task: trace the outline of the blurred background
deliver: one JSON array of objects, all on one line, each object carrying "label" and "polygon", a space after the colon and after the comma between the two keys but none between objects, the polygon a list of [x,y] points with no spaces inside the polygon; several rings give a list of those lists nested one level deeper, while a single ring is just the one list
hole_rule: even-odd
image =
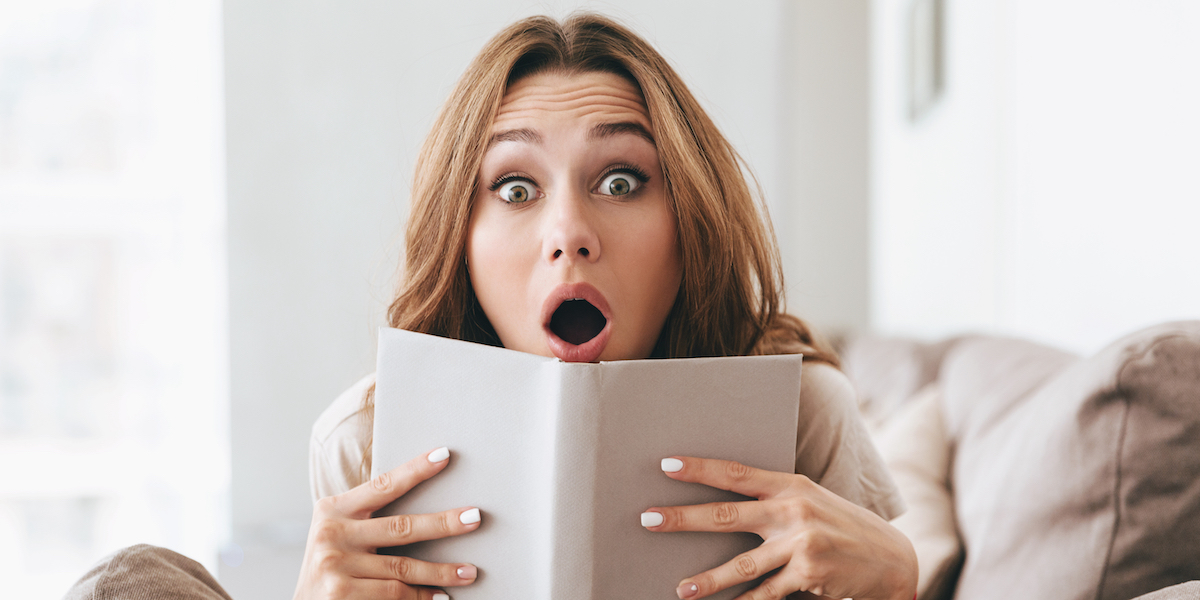
[{"label": "blurred background", "polygon": [[57,598],[101,556],[132,542],[165,545],[203,562],[237,598],[284,597],[294,588],[311,510],[306,474],[310,424],[337,394],[374,367],[374,337],[395,280],[413,161],[439,105],[472,56],[500,27],[529,14],[563,16],[581,6],[618,17],[649,39],[672,62],[752,167],[764,191],[784,254],[791,310],[833,333],[872,332],[934,338],[969,331],[1022,336],[1087,354],[1133,328],[1200,313],[1200,4],[1189,0],[766,0],[754,1],[464,2],[418,3],[377,0],[0,0],[0,579],[14,598]]}]

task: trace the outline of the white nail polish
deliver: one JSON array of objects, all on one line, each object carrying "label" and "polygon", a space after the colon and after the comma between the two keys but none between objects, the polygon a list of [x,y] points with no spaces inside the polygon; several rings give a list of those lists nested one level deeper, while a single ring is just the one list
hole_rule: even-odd
[{"label": "white nail polish", "polygon": [[479,522],[481,519],[480,509],[474,508],[461,513],[459,519],[462,524],[471,524]]},{"label": "white nail polish", "polygon": [[653,527],[662,525],[664,521],[664,518],[662,514],[657,512],[643,512],[641,515],[641,525],[644,527]]},{"label": "white nail polish", "polygon": [[661,462],[661,469],[665,472],[677,472],[683,469],[683,463],[681,460],[673,458],[664,458]]},{"label": "white nail polish", "polygon": [[432,463],[439,463],[449,458],[450,453],[447,447],[442,447],[429,453],[427,459]]},{"label": "white nail polish", "polygon": [[450,600],[449,594],[441,593],[436,593],[432,596],[432,600]]}]

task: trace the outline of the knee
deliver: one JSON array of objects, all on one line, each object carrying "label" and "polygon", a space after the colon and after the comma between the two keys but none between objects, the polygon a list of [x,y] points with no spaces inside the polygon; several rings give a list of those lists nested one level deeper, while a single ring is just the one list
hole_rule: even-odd
[{"label": "knee", "polygon": [[230,600],[228,595],[202,565],[195,561],[169,549],[145,544],[138,544],[120,550],[103,559],[79,580],[68,592],[63,600],[92,600],[96,598],[152,597],[178,597],[210,600]]}]

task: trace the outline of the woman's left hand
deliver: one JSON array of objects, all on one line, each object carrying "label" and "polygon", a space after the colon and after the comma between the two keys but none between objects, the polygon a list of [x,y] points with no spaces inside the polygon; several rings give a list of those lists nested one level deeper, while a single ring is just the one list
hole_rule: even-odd
[{"label": "woman's left hand", "polygon": [[[737,600],[778,600],[801,590],[820,596],[866,600],[912,600],[917,584],[917,560],[909,539],[877,515],[828,491],[802,475],[761,470],[730,461],[684,457],[663,460],[666,475],[680,481],[699,483],[753,497],[758,501],[725,502],[688,506],[649,508],[646,512],[662,514],[662,524],[649,526],[659,518],[644,513],[643,524],[653,532],[695,531],[718,532],[752,532],[763,538],[763,544],[722,565],[681,581],[676,591],[680,598],[689,600],[703,597],[780,569],[756,587],[739,596]],[[670,461],[682,461],[682,468],[673,472],[668,469],[679,465]]]}]

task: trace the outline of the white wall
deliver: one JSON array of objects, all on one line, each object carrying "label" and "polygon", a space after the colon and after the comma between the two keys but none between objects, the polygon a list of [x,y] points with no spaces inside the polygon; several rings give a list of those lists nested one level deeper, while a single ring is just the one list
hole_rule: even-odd
[{"label": "white wall", "polygon": [[864,330],[869,324],[868,206],[870,194],[870,27],[871,3],[866,0],[808,0],[787,2],[784,19],[783,86],[781,117],[782,146],[777,157],[784,187],[772,212],[785,264],[789,309],[821,328],[836,331]]},{"label": "white wall", "polygon": [[1123,332],[1167,319],[1200,318],[1200,122],[1200,4],[1189,0],[1164,0],[1142,3],[1072,0],[1014,0],[1009,38],[1012,51],[1009,97],[1010,123],[1006,154],[1009,171],[1001,325],[1017,333],[1036,336],[1081,349],[1094,349]]},{"label": "white wall", "polygon": [[1195,239],[1200,216],[1200,180],[1194,175],[1200,160],[1200,78],[1200,5],[1184,0],[1143,3],[1072,0],[1025,0],[947,1],[947,86],[944,100],[922,122],[908,123],[904,102],[906,0],[876,0],[873,13],[871,325],[883,332],[935,337],[965,330],[983,330],[1030,337],[1083,352],[1093,351],[1125,332],[1162,320],[1200,317],[1200,256]]},{"label": "white wall", "polygon": [[998,222],[1001,188],[1001,158],[998,140],[1003,124],[999,95],[1001,50],[995,23],[1000,18],[995,1],[946,2],[947,85],[942,100],[918,123],[910,123],[906,84],[909,10],[912,3],[907,0],[877,0],[873,13],[871,115],[872,158],[871,213],[871,325],[888,333],[914,334],[934,337],[997,323],[998,314]]},{"label": "white wall", "polygon": [[[489,37],[517,18],[540,12],[561,16],[580,3],[320,1],[245,0],[225,4],[225,41],[228,161],[233,540],[220,576],[235,597],[269,597],[291,592],[311,511],[307,479],[307,439],[312,422],[335,395],[373,368],[374,335],[393,284],[411,167],[436,110],[467,63]],[[631,1],[582,4],[628,21],[663,51],[757,172],[770,198],[782,197],[779,182],[779,84],[782,0],[739,3],[736,11],[722,1]]]}]

